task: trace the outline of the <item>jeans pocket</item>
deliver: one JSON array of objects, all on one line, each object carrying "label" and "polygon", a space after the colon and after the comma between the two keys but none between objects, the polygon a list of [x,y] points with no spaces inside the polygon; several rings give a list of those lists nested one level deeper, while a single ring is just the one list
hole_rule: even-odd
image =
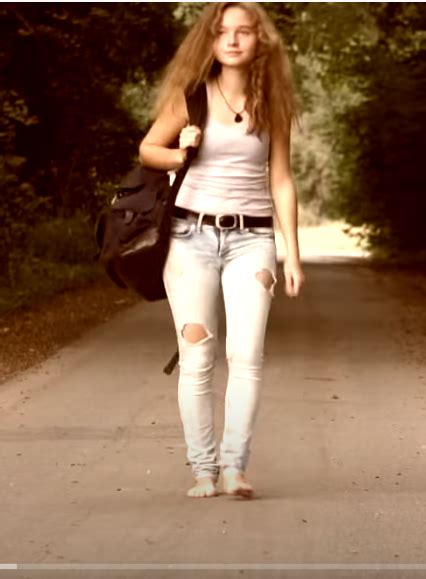
[{"label": "jeans pocket", "polygon": [[190,237],[192,233],[194,228],[194,224],[187,221],[187,220],[174,217],[172,220],[170,233],[171,237],[178,238],[186,238]]}]

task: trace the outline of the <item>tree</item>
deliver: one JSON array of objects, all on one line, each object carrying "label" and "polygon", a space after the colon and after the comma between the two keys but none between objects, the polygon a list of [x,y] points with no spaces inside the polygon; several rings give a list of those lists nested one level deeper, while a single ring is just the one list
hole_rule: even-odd
[{"label": "tree", "polygon": [[425,94],[426,84],[426,33],[426,13],[418,3],[377,4],[370,8],[376,20],[378,35],[377,43],[368,54],[368,66],[363,67],[369,80],[365,90],[365,99],[344,118],[339,119],[345,135],[354,141],[352,157],[353,170],[335,194],[335,203],[339,211],[353,226],[366,224],[369,243],[374,247],[393,252],[412,252],[426,250],[426,231],[424,226],[426,181],[422,167],[422,153],[426,146],[424,128],[426,124],[426,104],[420,95]]},{"label": "tree", "polygon": [[301,13],[296,33],[297,61],[306,108],[302,117],[303,133],[296,142],[296,171],[301,183],[302,200],[315,202],[322,212],[344,219],[351,225],[364,226],[370,246],[390,251],[420,251],[426,248],[426,231],[423,224],[425,211],[425,180],[421,165],[420,154],[425,148],[424,128],[426,103],[419,97],[424,93],[425,67],[426,13],[420,3],[309,3]]},{"label": "tree", "polygon": [[108,182],[116,181],[131,165],[137,154],[137,146],[143,129],[126,109],[122,87],[145,79],[145,87],[151,84],[174,50],[177,27],[173,14],[174,3],[61,3],[4,3],[0,9],[0,91],[3,98],[0,116],[0,140],[3,152],[0,161],[4,194],[0,201],[1,230],[0,274],[11,283],[10,267],[11,255],[24,245],[25,235],[33,223],[47,217],[70,216],[79,210],[94,218],[104,199],[103,193]]}]

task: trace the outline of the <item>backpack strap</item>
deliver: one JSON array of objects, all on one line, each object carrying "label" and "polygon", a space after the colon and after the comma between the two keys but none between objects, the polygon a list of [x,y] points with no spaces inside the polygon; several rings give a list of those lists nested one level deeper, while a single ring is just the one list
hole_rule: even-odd
[{"label": "backpack strap", "polygon": [[[206,123],[208,106],[207,99],[207,92],[205,83],[200,83],[195,90],[186,92],[185,95],[190,125],[195,125],[203,129]],[[181,169],[176,173],[176,177],[172,186],[171,197],[173,200],[173,205],[178,193],[179,188],[182,183],[191,163],[197,155],[199,149],[191,147],[188,150],[188,154],[185,162]]]},{"label": "backpack strap", "polygon": [[194,91],[185,94],[190,124],[204,128],[207,116],[207,92],[205,83],[201,83]]}]

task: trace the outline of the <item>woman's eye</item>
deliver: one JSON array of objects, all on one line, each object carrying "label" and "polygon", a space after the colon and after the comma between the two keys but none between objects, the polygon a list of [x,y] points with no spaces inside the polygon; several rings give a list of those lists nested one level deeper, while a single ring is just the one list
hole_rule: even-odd
[{"label": "woman's eye", "polygon": [[[251,35],[253,31],[249,29],[242,29],[240,30],[236,30],[235,33],[236,35],[241,36],[247,36]],[[217,36],[223,36],[227,34],[229,32],[228,31],[223,29],[219,29],[217,33]]]}]

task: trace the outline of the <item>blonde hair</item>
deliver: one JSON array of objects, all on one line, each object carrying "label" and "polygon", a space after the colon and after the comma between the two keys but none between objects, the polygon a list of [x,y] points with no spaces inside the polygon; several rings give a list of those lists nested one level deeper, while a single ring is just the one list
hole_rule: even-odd
[{"label": "blonde hair", "polygon": [[154,106],[154,115],[157,116],[164,107],[184,92],[195,90],[198,85],[219,74],[221,65],[215,60],[213,46],[225,9],[232,7],[241,7],[252,16],[258,37],[256,56],[251,66],[247,91],[247,102],[246,107],[251,119],[250,130],[257,133],[278,126],[288,129],[297,111],[289,60],[279,34],[273,23],[262,7],[258,3],[246,2],[216,2],[208,5],[186,36],[167,68],[159,89]]}]

